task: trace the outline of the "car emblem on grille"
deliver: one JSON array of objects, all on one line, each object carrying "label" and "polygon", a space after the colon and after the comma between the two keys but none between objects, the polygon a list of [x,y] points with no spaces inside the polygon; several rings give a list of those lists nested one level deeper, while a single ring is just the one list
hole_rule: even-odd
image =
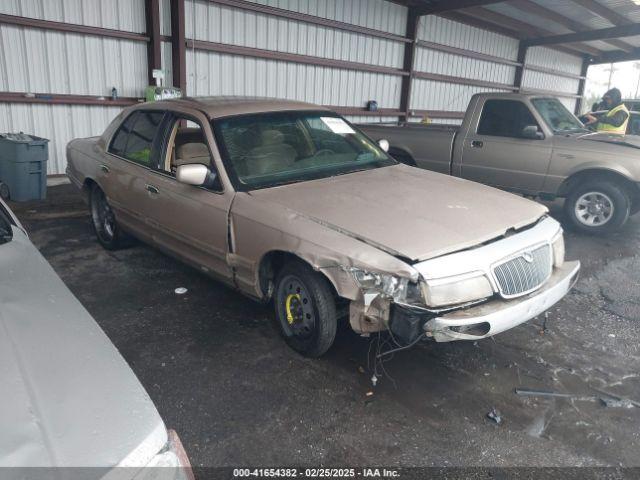
[{"label": "car emblem on grille", "polygon": [[532,263],[534,259],[532,253],[530,252],[525,252],[524,254],[523,252],[522,258],[528,263]]}]

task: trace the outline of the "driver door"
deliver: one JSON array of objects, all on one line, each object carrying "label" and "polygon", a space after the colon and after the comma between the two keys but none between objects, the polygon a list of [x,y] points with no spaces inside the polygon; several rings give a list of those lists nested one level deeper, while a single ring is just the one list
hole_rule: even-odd
[{"label": "driver door", "polygon": [[474,181],[524,193],[537,193],[541,191],[550,163],[552,152],[551,138],[530,139],[523,136],[523,129],[528,126],[535,126],[542,132],[539,123],[523,101],[502,99],[487,99],[484,104],[479,122],[475,131],[471,127],[464,141],[462,152],[462,177]]},{"label": "driver door", "polygon": [[[186,115],[170,111],[171,117],[168,121],[165,135],[163,153],[158,169],[150,173],[149,184],[151,186],[150,219],[154,229],[154,242],[199,269],[228,283],[232,282],[232,271],[227,262],[228,246],[228,214],[234,192],[223,190],[213,157],[213,138],[209,124],[205,117],[200,115]],[[176,180],[176,168],[180,165],[194,163],[205,164],[218,179],[211,187],[187,185]]]}]

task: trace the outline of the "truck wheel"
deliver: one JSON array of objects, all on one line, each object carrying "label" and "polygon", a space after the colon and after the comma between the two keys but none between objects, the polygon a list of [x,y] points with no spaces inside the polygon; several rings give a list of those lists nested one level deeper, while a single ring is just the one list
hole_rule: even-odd
[{"label": "truck wheel", "polygon": [[627,193],[618,185],[609,181],[591,181],[576,187],[569,195],[565,201],[564,208],[566,216],[577,229],[583,232],[596,234],[614,231],[623,226],[629,217],[631,202]]},{"label": "truck wheel", "polygon": [[283,336],[287,344],[296,351],[308,357],[321,357],[332,345],[336,336],[337,320],[336,305],[333,293],[326,279],[302,262],[293,261],[286,264],[277,275],[274,299],[276,316]]},{"label": "truck wheel", "polygon": [[125,246],[125,234],[118,225],[112,210],[102,190],[96,184],[92,188],[90,198],[90,207],[92,222],[96,236],[100,244],[107,250],[116,250]]}]

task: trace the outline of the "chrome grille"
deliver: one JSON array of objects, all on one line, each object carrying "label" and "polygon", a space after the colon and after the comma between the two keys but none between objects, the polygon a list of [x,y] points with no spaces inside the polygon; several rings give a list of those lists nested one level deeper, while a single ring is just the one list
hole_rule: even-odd
[{"label": "chrome grille", "polygon": [[493,271],[502,297],[512,297],[522,295],[532,291],[539,287],[548,279],[551,274],[552,268],[551,249],[550,245],[544,245],[529,251],[524,252],[518,256],[496,266]]}]

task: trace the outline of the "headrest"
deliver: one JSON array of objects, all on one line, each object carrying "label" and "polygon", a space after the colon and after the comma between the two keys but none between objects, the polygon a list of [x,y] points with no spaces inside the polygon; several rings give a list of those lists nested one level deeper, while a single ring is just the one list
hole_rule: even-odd
[{"label": "headrest", "polygon": [[284,142],[284,134],[276,130],[266,130],[261,133],[262,146],[280,144]]}]

